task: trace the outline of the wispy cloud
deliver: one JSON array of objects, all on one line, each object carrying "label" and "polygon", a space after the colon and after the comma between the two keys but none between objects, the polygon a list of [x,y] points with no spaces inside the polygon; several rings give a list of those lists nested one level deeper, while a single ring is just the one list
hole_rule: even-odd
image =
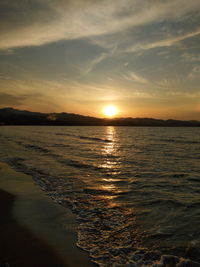
[{"label": "wispy cloud", "polygon": [[127,74],[123,74],[123,76],[126,80],[135,82],[144,84],[148,84],[149,82],[146,78],[137,73],[129,71]]},{"label": "wispy cloud", "polygon": [[91,61],[89,62],[88,67],[84,70],[83,74],[86,75],[90,73],[96,66],[104,60],[115,55],[115,53],[117,46],[115,45],[113,45],[113,48],[108,50],[107,51],[109,52],[104,52],[102,53]]},{"label": "wispy cloud", "polygon": [[[190,12],[196,11],[199,7],[199,0],[187,1],[189,0],[159,1],[149,1],[145,0],[141,2],[139,1],[124,0],[108,1],[104,0],[100,1],[64,1],[38,0],[31,4],[31,2],[15,0],[17,1],[8,0],[1,3],[0,6],[4,12],[1,17],[2,22],[0,48],[5,49],[27,46],[36,46],[60,40],[69,40],[88,37],[105,35],[123,31],[127,29],[132,29],[139,26],[162,21],[166,19],[173,21]],[[177,40],[172,41],[177,43]],[[164,43],[159,44],[164,46]]]},{"label": "wispy cloud", "polygon": [[2,106],[9,105],[13,105],[18,106],[22,105],[27,97],[26,95],[13,95],[6,93],[0,93],[0,105],[4,105]]},{"label": "wispy cloud", "polygon": [[194,66],[188,75],[188,79],[191,80],[199,79],[200,81],[200,66],[199,65],[195,65],[197,66]]},{"label": "wispy cloud", "polygon": [[182,55],[182,59],[187,62],[200,62],[200,55],[199,54],[195,54],[185,53]]},{"label": "wispy cloud", "polygon": [[109,57],[110,55],[110,53],[103,53],[97,57],[90,62],[89,61],[89,65],[83,72],[84,75],[87,75],[92,72],[92,71],[95,67],[96,66],[105,59]]},{"label": "wispy cloud", "polygon": [[150,43],[142,43],[132,46],[128,47],[125,51],[126,52],[135,52],[144,50],[148,50],[161,47],[168,47],[176,45],[180,42],[187,39],[200,35],[200,28],[196,30],[196,31],[185,34],[178,36],[169,38],[154,42]]}]

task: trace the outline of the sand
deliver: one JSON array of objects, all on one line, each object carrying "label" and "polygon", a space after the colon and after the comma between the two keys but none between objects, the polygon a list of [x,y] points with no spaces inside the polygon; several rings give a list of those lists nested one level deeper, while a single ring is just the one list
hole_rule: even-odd
[{"label": "sand", "polygon": [[35,184],[30,176],[13,170],[6,163],[0,163],[0,265],[7,262],[11,267],[21,266],[37,267],[60,266],[58,267],[67,266],[86,267],[94,266],[90,261],[88,254],[76,247],[76,226],[75,216],[67,209],[54,202]]}]

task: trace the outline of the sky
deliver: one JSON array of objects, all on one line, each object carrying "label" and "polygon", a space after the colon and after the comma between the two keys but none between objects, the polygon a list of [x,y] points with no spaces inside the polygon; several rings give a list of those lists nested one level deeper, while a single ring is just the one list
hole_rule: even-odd
[{"label": "sky", "polygon": [[150,117],[166,119],[200,120],[200,0],[194,0],[63,0],[0,0],[0,107],[13,107],[19,109],[44,112],[67,112],[100,117],[104,117],[102,110],[108,105],[115,105],[118,109],[118,117]]}]

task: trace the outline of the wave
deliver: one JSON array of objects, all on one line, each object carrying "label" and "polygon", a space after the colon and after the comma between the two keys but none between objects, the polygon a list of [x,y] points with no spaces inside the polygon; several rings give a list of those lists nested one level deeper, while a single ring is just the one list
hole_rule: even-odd
[{"label": "wave", "polygon": [[65,148],[71,148],[72,146],[68,144],[56,143],[51,145],[52,147]]},{"label": "wave", "polygon": [[49,154],[52,156],[60,163],[65,164],[63,165],[74,167],[78,169],[88,169],[98,171],[102,170],[102,172],[105,168],[91,164],[85,163],[75,160],[67,158],[64,158],[56,154]]},{"label": "wave", "polygon": [[68,136],[80,139],[92,141],[103,142],[108,142],[106,143],[112,142],[111,140],[107,139],[100,138],[96,137],[92,137],[88,136],[77,135],[65,133],[56,133],[56,135],[64,136]]},{"label": "wave", "polygon": [[45,153],[49,153],[52,152],[48,149],[44,148],[40,146],[28,144],[23,144],[21,142],[21,146],[22,145],[26,148],[29,149],[34,150]]},{"label": "wave", "polygon": [[159,206],[163,206],[165,207],[170,206],[183,207],[187,206],[185,205],[187,204],[174,199],[157,199],[155,200],[148,200],[148,202],[146,202],[146,205],[149,206],[154,206],[152,205]]},{"label": "wave", "polygon": [[197,183],[195,182],[199,183],[200,181],[200,177],[188,177],[187,180],[191,182],[194,182]]},{"label": "wave", "polygon": [[72,134],[66,133],[57,133],[54,135],[63,136],[73,136],[71,137],[77,136]]},{"label": "wave", "polygon": [[174,143],[187,144],[200,144],[200,141],[192,140],[183,140],[172,138],[173,139],[167,138],[165,139],[159,139],[156,141],[161,141],[170,143]]},{"label": "wave", "polygon": [[[100,166],[83,162],[81,162],[81,161],[68,158],[66,158],[58,154],[54,153],[53,152],[52,150],[39,146],[40,145],[27,144],[21,141],[17,141],[16,143],[21,146],[29,150],[33,150],[41,153],[48,154],[48,157],[51,157],[58,162],[64,165],[74,167],[78,169],[88,169],[98,171],[104,171],[107,169],[104,167]],[[69,149],[73,146],[66,144],[54,144],[50,147],[56,147],[60,148],[64,147]]]},{"label": "wave", "polygon": [[81,139],[83,139],[93,141],[104,142],[108,142],[108,143],[112,142],[112,141],[108,139],[104,139],[95,137],[81,136],[76,136],[79,137]]}]

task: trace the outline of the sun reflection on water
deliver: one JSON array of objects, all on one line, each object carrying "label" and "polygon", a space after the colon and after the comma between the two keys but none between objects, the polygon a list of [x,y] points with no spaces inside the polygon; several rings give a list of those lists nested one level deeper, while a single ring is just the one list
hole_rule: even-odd
[{"label": "sun reflection on water", "polygon": [[107,140],[109,140],[109,142],[105,143],[102,148],[101,151],[102,155],[104,159],[103,163],[102,163],[101,167],[107,169],[113,169],[117,167],[118,163],[117,159],[116,161],[117,153],[117,144],[116,131],[115,127],[109,126],[107,128],[106,126],[106,131],[105,135]]},{"label": "sun reflection on water", "polygon": [[103,154],[112,155],[116,149],[116,130],[113,126],[110,126],[106,127],[106,138],[111,142],[105,143],[105,144],[102,150]]},{"label": "sun reflection on water", "polygon": [[109,126],[105,128],[105,136],[108,141],[109,139],[109,142],[107,142],[102,146],[101,151],[103,159],[103,162],[101,163],[101,167],[105,169],[107,177],[102,177],[101,183],[102,184],[98,187],[105,192],[105,195],[101,195],[100,198],[109,201],[108,206],[115,207],[113,206],[119,205],[113,200],[116,199],[118,195],[121,191],[118,185],[116,183],[121,179],[117,179],[116,175],[120,174],[120,164],[118,148],[118,140],[116,131],[115,127]]}]

